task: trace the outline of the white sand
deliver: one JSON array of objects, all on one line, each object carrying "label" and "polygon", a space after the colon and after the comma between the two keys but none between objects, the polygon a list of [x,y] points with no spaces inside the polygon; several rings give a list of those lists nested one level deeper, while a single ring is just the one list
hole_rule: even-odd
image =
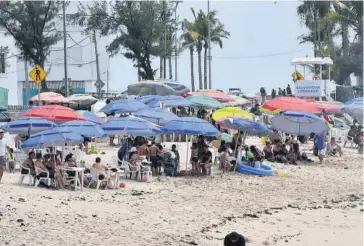
[{"label": "white sand", "polygon": [[[30,187],[16,184],[19,174],[5,174],[0,189],[0,245],[193,245],[222,245],[224,236],[228,233],[235,230],[243,234],[249,241],[248,245],[289,245],[293,246],[318,245],[347,245],[356,246],[363,245],[363,158],[352,149],[344,148],[345,157],[329,157],[323,165],[319,165],[315,157],[315,163],[297,166],[278,164],[273,164],[275,175],[271,177],[255,177],[237,174],[218,174],[212,178],[193,178],[189,177],[167,178],[160,181],[156,179],[151,183],[142,183],[126,180],[126,188],[118,190],[100,190],[86,189],[82,191],[56,191]],[[104,161],[110,162],[116,154],[116,148],[105,148],[97,147],[106,150],[107,155],[100,155]],[[184,144],[179,145],[181,157],[184,158]],[[96,155],[86,156],[88,162],[92,162]],[[277,171],[286,172],[286,177],[279,177]],[[259,143],[257,139],[248,139],[250,143]],[[312,146],[303,146],[307,149]]]}]

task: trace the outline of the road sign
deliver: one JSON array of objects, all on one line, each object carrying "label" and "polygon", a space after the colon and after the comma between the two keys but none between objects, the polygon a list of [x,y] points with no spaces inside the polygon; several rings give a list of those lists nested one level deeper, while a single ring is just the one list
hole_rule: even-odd
[{"label": "road sign", "polygon": [[101,90],[101,87],[102,89],[105,85],[105,83],[101,80],[97,80],[94,84],[97,89],[100,90]]},{"label": "road sign", "polygon": [[40,65],[35,65],[35,66],[31,71],[29,74],[30,78],[36,83],[39,84],[46,78],[47,74]]}]

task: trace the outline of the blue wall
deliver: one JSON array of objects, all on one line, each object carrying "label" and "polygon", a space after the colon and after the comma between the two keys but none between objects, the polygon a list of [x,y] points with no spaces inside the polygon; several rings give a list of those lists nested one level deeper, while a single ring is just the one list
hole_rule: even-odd
[{"label": "blue wall", "polygon": [[[85,92],[85,88],[77,88],[73,89],[74,94],[84,94]],[[23,105],[27,105],[26,96],[26,90],[24,87],[22,90]],[[38,94],[38,90],[36,89],[30,89],[29,94],[30,94],[30,98]],[[34,102],[34,105],[37,105],[37,102]]]}]

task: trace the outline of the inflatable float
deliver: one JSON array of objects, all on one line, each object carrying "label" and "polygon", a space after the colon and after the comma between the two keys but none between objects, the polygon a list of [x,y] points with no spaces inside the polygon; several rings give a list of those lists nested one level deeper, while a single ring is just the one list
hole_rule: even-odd
[{"label": "inflatable float", "polygon": [[237,171],[240,173],[245,174],[252,175],[271,176],[272,174],[272,169],[270,166],[263,164],[261,164],[261,168],[256,168],[249,166],[248,166],[246,162],[240,162],[237,167]]}]

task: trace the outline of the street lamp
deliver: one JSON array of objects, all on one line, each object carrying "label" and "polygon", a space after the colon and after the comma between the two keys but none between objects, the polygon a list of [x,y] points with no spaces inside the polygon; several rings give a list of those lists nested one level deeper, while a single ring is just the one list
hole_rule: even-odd
[{"label": "street lamp", "polygon": [[209,70],[209,89],[213,88],[212,87],[212,83],[211,68],[211,59],[212,61],[211,52],[211,30],[210,13],[210,0],[207,0],[207,4],[208,20],[208,58],[209,64],[208,62]]}]

